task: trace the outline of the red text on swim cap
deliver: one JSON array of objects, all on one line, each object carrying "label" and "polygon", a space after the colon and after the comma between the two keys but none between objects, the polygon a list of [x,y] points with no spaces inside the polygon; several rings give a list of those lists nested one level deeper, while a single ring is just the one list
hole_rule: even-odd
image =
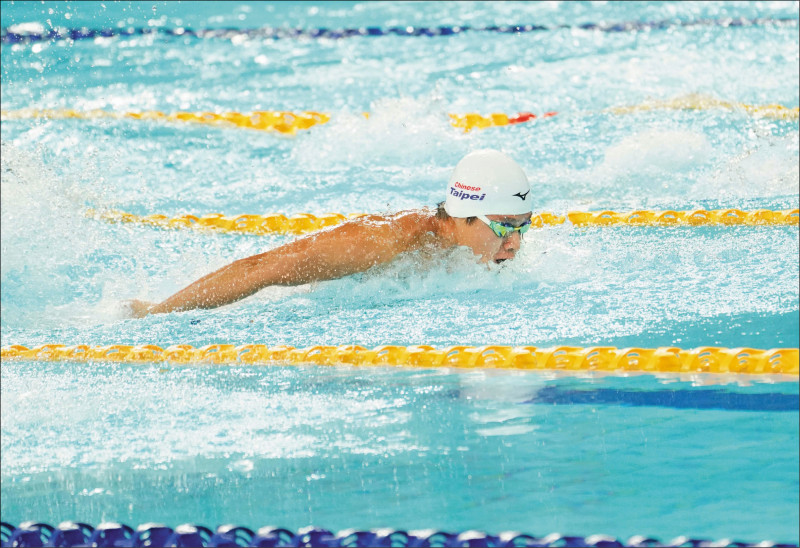
[{"label": "red text on swim cap", "polygon": [[455,187],[465,190],[475,191],[479,191],[482,189],[479,187],[474,187],[460,184],[457,180],[454,184]]}]

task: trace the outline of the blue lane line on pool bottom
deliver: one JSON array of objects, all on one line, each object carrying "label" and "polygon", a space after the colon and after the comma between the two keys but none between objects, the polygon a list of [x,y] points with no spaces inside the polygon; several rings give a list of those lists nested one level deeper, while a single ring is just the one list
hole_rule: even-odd
[{"label": "blue lane line on pool bottom", "polygon": [[524,25],[460,26],[416,27],[412,26],[383,28],[377,27],[367,27],[343,29],[318,28],[314,29],[273,28],[269,27],[245,29],[231,28],[216,28],[204,29],[153,27],[103,28],[99,29],[55,27],[48,31],[23,31],[13,26],[0,29],[0,44],[12,44],[44,41],[93,39],[100,37],[125,37],[156,34],[185,37],[230,39],[236,37],[275,39],[298,38],[327,39],[339,39],[357,36],[385,36],[389,35],[406,36],[447,36],[468,32],[489,32],[514,34],[569,29],[596,31],[610,33],[661,30],[678,27],[712,26],[719,27],[744,27],[770,25],[797,25],[798,18],[779,18],[738,18],[681,20],[638,21],[615,23],[588,23],[550,26],[530,24]]},{"label": "blue lane line on pool bottom", "polygon": [[541,388],[533,398],[523,403],[536,404],[564,404],[569,405],[580,404],[666,407],[680,409],[710,409],[734,411],[759,411],[798,412],[800,408],[800,395],[780,393],[760,393],[756,394],[729,392],[710,389],[639,391],[608,389],[580,390],[566,390],[553,386]]}]

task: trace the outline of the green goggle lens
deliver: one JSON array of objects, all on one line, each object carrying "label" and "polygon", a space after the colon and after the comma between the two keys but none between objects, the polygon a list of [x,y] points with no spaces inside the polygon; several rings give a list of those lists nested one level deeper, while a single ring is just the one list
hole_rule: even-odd
[{"label": "green goggle lens", "polygon": [[494,233],[499,237],[506,237],[515,231],[519,231],[521,235],[526,233],[529,229],[531,225],[531,221],[530,220],[522,225],[517,227],[495,221],[490,221],[489,226]]}]

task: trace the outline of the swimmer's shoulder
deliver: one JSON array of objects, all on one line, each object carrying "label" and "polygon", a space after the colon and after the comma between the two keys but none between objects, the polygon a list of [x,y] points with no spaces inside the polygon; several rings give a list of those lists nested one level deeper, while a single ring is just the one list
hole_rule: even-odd
[{"label": "swimmer's shoulder", "polygon": [[439,230],[439,221],[436,217],[435,210],[427,207],[422,209],[408,210],[399,212],[392,216],[392,223],[399,229],[411,234],[421,237],[425,235],[436,234]]},{"label": "swimmer's shoulder", "polygon": [[358,224],[363,224],[377,226],[383,225],[388,226],[411,233],[421,233],[435,231],[438,225],[434,210],[429,208],[421,208],[423,209],[406,210],[388,214],[366,214],[353,218],[350,222]]},{"label": "swimmer's shoulder", "polygon": [[355,217],[342,226],[342,230],[360,230],[360,228],[367,228],[366,236],[374,241],[381,238],[400,251],[406,251],[418,248],[426,244],[435,242],[438,238],[440,221],[436,217],[436,210],[425,208],[421,209],[413,209],[386,214],[372,213]]}]

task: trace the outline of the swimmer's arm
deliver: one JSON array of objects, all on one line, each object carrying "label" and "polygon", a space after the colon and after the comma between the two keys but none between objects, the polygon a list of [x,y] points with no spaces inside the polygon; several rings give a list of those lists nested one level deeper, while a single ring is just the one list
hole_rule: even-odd
[{"label": "swimmer's arm", "polygon": [[264,253],[238,260],[200,279],[159,304],[149,307],[145,313],[162,313],[199,308],[213,308],[232,303],[249,296],[266,287],[273,285],[291,286],[338,278],[364,271],[376,265],[386,263],[401,253],[419,247],[422,234],[430,223],[430,215],[414,212],[389,218],[376,216],[362,217],[332,228],[294,241]]}]

